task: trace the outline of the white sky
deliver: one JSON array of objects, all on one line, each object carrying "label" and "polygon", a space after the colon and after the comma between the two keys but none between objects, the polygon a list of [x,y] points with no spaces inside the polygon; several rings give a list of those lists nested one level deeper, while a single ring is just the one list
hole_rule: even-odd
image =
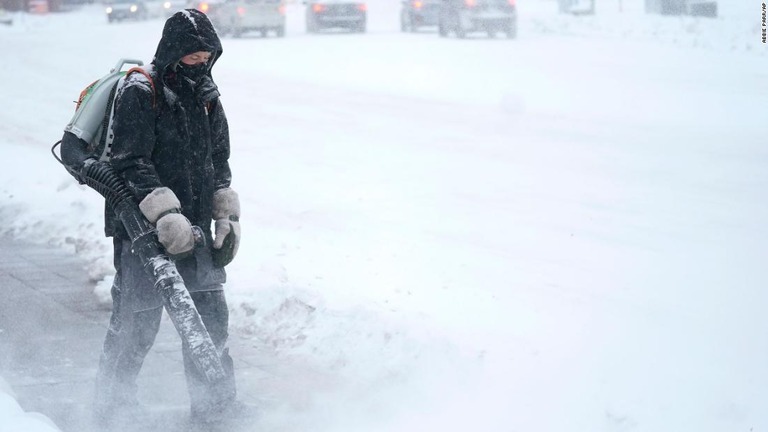
[{"label": "white sky", "polygon": [[[286,407],[264,414],[264,426],[311,430],[730,431],[768,429],[768,340],[765,336],[768,152],[765,142],[768,58],[760,37],[759,4],[753,12],[723,2],[721,19],[642,16],[638,2],[626,1],[621,15],[606,1],[597,2],[601,15],[580,19],[556,15],[554,2],[520,2],[520,39],[439,39],[435,33],[401,34],[397,29],[398,2],[371,2],[368,34],[305,35],[301,5],[290,6],[287,38],[224,40],[224,55],[214,71],[231,124],[234,184],[243,201],[243,243],[228,280],[233,332],[248,334],[299,373],[321,369],[337,383],[331,389],[307,388],[318,403],[295,408],[292,394],[281,394]],[[101,234],[101,198],[78,185],[53,161],[48,150],[70,118],[77,93],[122,57],[151,58],[162,28],[162,20],[108,26],[99,6],[73,13],[43,17],[16,15],[16,26],[0,29],[10,61],[0,63],[7,109],[0,111],[0,150],[6,163],[0,175],[0,231],[74,251],[84,257],[103,299],[111,282],[111,245]],[[0,430],[14,430],[26,416],[0,391],[0,412],[17,412]],[[31,167],[45,167],[46,176],[30,176]]]}]

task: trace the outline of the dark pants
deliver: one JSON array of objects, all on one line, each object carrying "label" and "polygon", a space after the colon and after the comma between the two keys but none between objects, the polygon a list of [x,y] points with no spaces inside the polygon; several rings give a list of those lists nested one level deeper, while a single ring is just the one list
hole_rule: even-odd
[{"label": "dark pants", "polygon": [[[144,273],[142,263],[130,250],[130,241],[115,240],[115,266],[117,271],[112,289],[113,309],[100,360],[96,392],[97,413],[112,415],[109,411],[137,405],[136,395],[137,391],[136,380],[146,356],[155,341],[163,311],[159,295],[155,292],[153,280]],[[233,364],[227,348],[229,313],[221,282],[201,285],[198,280],[191,280],[189,285],[196,288],[190,295],[219,354],[227,377],[222,383],[209,384],[193,362],[186,343],[182,343],[184,367],[193,415],[205,415],[209,412],[219,410],[235,399],[235,388]],[[181,273],[185,280],[196,278],[197,271]],[[195,263],[187,263],[186,267],[196,267]]]}]

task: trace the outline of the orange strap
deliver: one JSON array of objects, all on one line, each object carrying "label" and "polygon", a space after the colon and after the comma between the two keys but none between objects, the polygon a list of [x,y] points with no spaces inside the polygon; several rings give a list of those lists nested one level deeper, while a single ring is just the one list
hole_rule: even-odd
[{"label": "orange strap", "polygon": [[140,67],[133,67],[126,72],[126,79],[131,73],[136,72],[140,73],[148,79],[152,89],[152,101],[153,108],[156,108],[156,90],[153,79],[147,71]]},{"label": "orange strap", "polygon": [[91,89],[97,82],[98,84],[98,80],[96,80],[81,91],[81,92],[76,103],[75,111],[77,111],[80,107],[85,97]]}]

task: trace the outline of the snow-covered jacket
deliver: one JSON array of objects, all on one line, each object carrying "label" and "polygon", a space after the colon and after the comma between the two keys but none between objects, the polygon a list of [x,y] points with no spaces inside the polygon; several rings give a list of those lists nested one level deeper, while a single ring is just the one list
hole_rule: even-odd
[{"label": "snow-covered jacket", "polygon": [[[231,175],[228,161],[230,154],[228,126],[217,88],[212,79],[211,69],[222,53],[221,42],[207,17],[197,10],[187,9],[177,13],[167,20],[152,63],[145,68],[152,80],[140,73],[131,73],[116,98],[111,162],[116,172],[126,180],[127,185],[139,202],[154,189],[164,186],[173,190],[181,204],[181,211],[193,224],[202,227],[210,237],[213,192],[230,185]],[[212,52],[206,76],[194,83],[175,73],[178,62],[183,56],[200,51]],[[128,238],[120,223],[108,208],[105,229],[107,236]]]}]

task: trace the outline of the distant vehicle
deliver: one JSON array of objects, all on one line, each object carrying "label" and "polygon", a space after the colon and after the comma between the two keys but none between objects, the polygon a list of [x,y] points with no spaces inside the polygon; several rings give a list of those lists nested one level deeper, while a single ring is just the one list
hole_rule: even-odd
[{"label": "distant vehicle", "polygon": [[146,20],[149,16],[149,11],[145,3],[140,0],[114,0],[107,3],[106,13],[109,22],[128,20]]},{"label": "distant vehicle", "polygon": [[164,17],[168,18],[178,11],[182,10],[187,8],[187,0],[165,0],[162,4],[162,12]]},{"label": "distant vehicle", "polygon": [[187,6],[187,2],[178,0],[142,0],[147,10],[147,17],[151,19],[154,18],[167,18],[177,11],[183,9]]},{"label": "distant vehicle", "polygon": [[339,28],[348,29],[349,31],[362,33],[366,31],[367,19],[367,4],[360,1],[348,0],[310,0],[306,2],[306,28],[308,33],[315,33],[321,30],[331,28]]},{"label": "distant vehicle", "polygon": [[401,31],[405,32],[409,31],[413,32],[418,31],[420,27],[437,26],[439,21],[440,0],[403,0],[400,17]]},{"label": "distant vehicle", "polygon": [[266,37],[270,31],[274,31],[277,37],[285,36],[286,18],[286,8],[281,0],[227,0],[216,5],[215,9],[208,13],[212,22],[219,32],[225,35],[230,34],[238,38],[244,33],[252,31],[259,31],[262,37]]},{"label": "distant vehicle", "polygon": [[48,0],[28,0],[26,3],[28,12],[34,14],[48,14],[51,10],[51,5]]},{"label": "distant vehicle", "polygon": [[504,32],[508,38],[515,38],[517,34],[517,13],[515,0],[442,0],[439,15],[438,32],[442,38],[452,32],[459,38],[465,38],[468,32],[486,32],[491,38],[498,32]]},{"label": "distant vehicle", "polygon": [[7,14],[7,13],[4,9],[0,8],[0,24],[8,25],[12,25],[13,21],[12,17]]},{"label": "distant vehicle", "polygon": [[210,17],[218,6],[223,2],[219,0],[197,0],[190,2],[189,7],[196,9],[204,13]]}]

